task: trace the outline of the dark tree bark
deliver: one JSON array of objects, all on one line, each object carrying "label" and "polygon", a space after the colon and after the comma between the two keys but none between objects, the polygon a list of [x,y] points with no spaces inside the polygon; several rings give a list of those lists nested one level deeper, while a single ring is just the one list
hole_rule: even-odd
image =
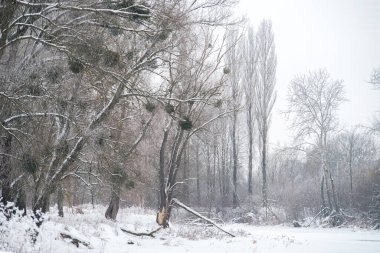
[{"label": "dark tree bark", "polygon": [[[11,162],[12,142],[12,135],[6,131],[5,126],[3,126],[3,120],[7,119],[11,114],[11,104],[4,98],[0,96],[0,175],[1,191],[2,195],[1,202],[6,206],[8,202],[13,202],[11,184],[12,166]],[[1,60],[1,54],[0,57]]]},{"label": "dark tree bark", "polygon": [[168,213],[169,205],[167,197],[167,193],[165,183],[165,151],[170,128],[171,122],[170,122],[165,129],[163,139],[160,150],[160,161],[159,174],[160,196],[160,202],[159,211],[157,215],[156,222],[160,225],[164,227],[168,227]]},{"label": "dark tree bark", "polygon": [[12,20],[12,18],[16,9],[16,4],[14,0],[4,0],[0,2],[2,6],[0,9],[0,21],[1,19],[0,26],[0,54],[0,59],[1,59],[4,53],[6,44],[9,36],[9,29],[7,29]]},{"label": "dark tree bark", "polygon": [[[122,169],[116,166],[112,171],[111,180],[112,189],[111,190],[111,197],[110,202],[106,211],[105,216],[107,219],[116,220],[116,219],[118,212],[120,203],[120,199],[121,189],[122,186],[126,180],[126,175]],[[117,129],[111,136],[112,139],[116,140],[120,140],[121,138],[121,132],[123,128],[123,123],[122,119],[125,118],[126,112],[126,107],[124,104],[121,111],[119,116],[119,120],[117,125]],[[120,148],[117,143],[115,147]],[[129,152],[128,153],[126,156],[128,156]]]},{"label": "dark tree bark", "polygon": [[120,188],[118,189],[114,189],[112,192],[111,199],[105,214],[105,217],[108,219],[116,220],[117,214],[119,209],[120,199]]},{"label": "dark tree bark", "polygon": [[190,133],[188,131],[185,135],[185,130],[178,126],[177,130],[172,147],[170,155],[170,161],[168,165],[168,176],[165,184],[165,173],[164,175],[165,167],[165,148],[167,143],[167,139],[172,121],[171,120],[164,131],[164,136],[160,151],[160,170],[159,174],[160,178],[160,208],[156,218],[156,222],[160,225],[164,227],[168,227],[172,208],[173,191],[177,184],[176,178],[178,170],[180,167],[180,165],[185,148],[190,137]]},{"label": "dark tree bark", "polygon": [[6,206],[8,202],[12,202],[12,198],[11,179],[11,174],[12,170],[11,163],[11,159],[9,155],[11,154],[11,150],[12,136],[8,134],[7,134],[5,138],[2,140],[0,139],[2,149],[3,153],[0,157],[0,179],[2,187],[1,189],[2,193],[2,195],[1,202]]},{"label": "dark tree bark", "polygon": [[41,211],[44,213],[49,212],[50,208],[50,194],[49,194],[45,196],[43,200],[42,205]]},{"label": "dark tree bark", "polygon": [[16,202],[16,206],[18,209],[23,211],[23,214],[25,217],[26,213],[26,195],[24,187],[22,184],[19,184],[18,187],[17,197]]},{"label": "dark tree bark", "polygon": [[60,186],[58,187],[57,198],[58,214],[60,217],[64,217],[63,205],[64,197],[63,190],[62,186]]}]

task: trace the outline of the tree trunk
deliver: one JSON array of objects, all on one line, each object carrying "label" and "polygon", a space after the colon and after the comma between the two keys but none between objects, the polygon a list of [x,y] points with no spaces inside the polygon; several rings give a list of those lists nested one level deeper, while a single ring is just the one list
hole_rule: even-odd
[{"label": "tree trunk", "polygon": [[157,212],[156,220],[157,224],[164,227],[165,228],[169,227],[170,209],[171,209],[169,200],[166,197],[164,201],[161,201],[160,206],[161,206],[158,213]]},{"label": "tree trunk", "polygon": [[184,173],[184,182],[185,182],[183,186],[183,190],[184,190],[183,194],[184,198],[184,202],[187,204],[189,204],[189,181],[187,181],[189,178],[189,154],[190,152],[188,144],[184,151],[184,167],[183,165]]},{"label": "tree trunk", "polygon": [[218,178],[219,192],[219,196],[222,197],[223,195],[223,179],[224,175],[223,168],[223,156],[222,158],[223,152],[223,148],[222,146],[220,152],[218,152]]},{"label": "tree trunk", "polygon": [[[51,189],[47,189],[45,193],[39,201],[37,203],[35,199],[33,205],[33,207],[32,211],[33,211],[35,222],[38,227],[42,224],[44,219],[43,218],[42,213],[45,213],[49,211],[50,203],[50,196],[52,192]],[[36,199],[37,194],[33,197]]]},{"label": "tree trunk", "polygon": [[26,195],[24,187],[21,185],[20,185],[17,193],[16,206],[19,209],[17,210],[23,211],[23,216],[27,215],[26,214]]},{"label": "tree trunk", "polygon": [[44,213],[49,212],[50,208],[50,194],[47,194],[43,200],[42,209],[40,210]]},{"label": "tree trunk", "polygon": [[217,157],[217,149],[216,140],[216,136],[214,136],[213,154],[213,170],[212,175],[213,173],[212,178],[212,187],[215,188],[216,178],[216,173],[217,159],[216,161]]},{"label": "tree trunk", "polygon": [[236,134],[237,130],[236,128],[237,122],[237,113],[235,110],[234,112],[233,122],[232,137],[233,165],[233,208],[236,208],[238,205],[237,186],[237,179],[238,161],[238,157],[237,138]]},{"label": "tree trunk", "polygon": [[322,208],[325,208],[326,206],[326,204],[324,194],[324,181],[325,179],[323,174],[322,176],[321,183],[320,192],[321,194]]},{"label": "tree trunk", "polygon": [[227,163],[228,158],[226,157],[228,153],[228,147],[225,147],[223,144],[222,148],[222,152],[221,157],[222,155],[222,162],[221,160],[222,166],[222,187],[222,191],[223,205],[227,204],[226,203],[226,198],[228,195],[228,191],[227,186],[229,182],[228,180]]},{"label": "tree trunk", "polygon": [[24,185],[19,185],[18,190],[18,192],[16,202],[16,206],[18,209],[23,211],[23,214],[25,217],[26,213],[26,195],[25,190],[23,186]]},{"label": "tree trunk", "polygon": [[331,198],[331,190],[330,192],[328,181],[329,183],[328,177],[328,173],[326,168],[324,168],[324,175],[325,181],[324,179],[325,185],[325,187],[327,199],[330,210],[334,209],[333,208]]},{"label": "tree trunk", "polygon": [[[91,181],[91,176],[89,173],[89,183],[91,186],[90,190],[91,198],[91,204],[94,210],[95,207],[94,206],[94,192],[93,185]],[[92,173],[92,167],[91,165],[89,172]]]},{"label": "tree trunk", "polygon": [[[119,208],[120,200],[121,189],[127,178],[126,174],[123,173],[123,169],[116,166],[112,170],[111,181],[112,189],[110,202],[105,214],[106,219],[116,220]],[[126,104],[123,104],[120,114],[117,129],[111,133],[111,139],[116,141],[121,139],[121,132],[123,128],[122,122],[125,117],[126,113]],[[140,142],[138,138],[136,143]],[[116,148],[120,148],[120,146],[116,146]],[[132,147],[129,153],[134,148]]]},{"label": "tree trunk", "polygon": [[267,158],[267,130],[266,125],[265,123],[263,129],[262,150],[261,164],[262,174],[262,181],[263,179],[262,186],[262,193],[263,203],[263,207],[268,207],[267,185],[267,173],[266,175],[267,169],[267,162],[266,164]]},{"label": "tree trunk", "polygon": [[349,168],[350,184],[350,206],[352,209],[353,201],[353,183],[352,166],[352,144],[350,144],[349,163]]},{"label": "tree trunk", "polygon": [[105,216],[107,219],[116,220],[117,214],[119,209],[120,199],[120,188],[118,189],[113,189],[111,196],[111,199],[108,207],[106,211]]},{"label": "tree trunk", "polygon": [[[39,212],[45,213],[49,211],[50,203],[50,196],[51,192],[44,194],[43,198],[37,203],[39,204],[34,205],[33,210],[34,214],[37,214]],[[39,215],[36,216],[39,217]]]},{"label": "tree trunk", "polygon": [[186,131],[178,127],[174,142],[171,152],[170,157],[168,176],[167,182],[163,186],[164,180],[164,174],[165,164],[164,160],[165,156],[165,148],[170,126],[172,121],[166,127],[164,132],[164,136],[160,151],[160,170],[159,174],[160,178],[160,189],[161,193],[160,208],[156,218],[156,222],[160,225],[164,227],[169,227],[169,221],[172,208],[171,202],[173,198],[173,192],[176,185],[176,178],[178,170],[180,167],[180,162],[188,140],[190,136],[188,132],[185,137],[184,132]]},{"label": "tree trunk", "polygon": [[248,163],[248,194],[252,195],[253,191],[252,175],[253,167],[253,130],[252,121],[253,123],[252,114],[252,105],[249,106],[247,125],[248,129],[249,146],[248,149],[249,150]]},{"label": "tree trunk", "polygon": [[328,203],[331,212],[333,209],[331,198],[331,193],[329,185],[329,174],[328,169],[326,166],[325,158],[326,146],[326,137],[325,133],[321,130],[320,137],[320,154],[321,170],[323,174],[324,181],[326,194]]},{"label": "tree trunk", "polygon": [[217,151],[216,136],[214,135],[213,152],[213,163],[212,180],[212,201],[214,206],[215,206],[216,194],[216,175],[217,159],[216,161],[217,155]]},{"label": "tree trunk", "polygon": [[160,196],[160,202],[159,211],[157,214],[156,220],[157,224],[162,226],[164,227],[168,227],[169,213],[169,204],[166,187],[165,184],[165,153],[166,145],[169,133],[169,128],[171,124],[171,122],[170,122],[165,129],[163,139],[160,150],[160,161],[159,174]]},{"label": "tree trunk", "polygon": [[16,2],[13,0],[3,0],[5,1],[1,1],[2,6],[2,10],[0,14],[1,19],[0,28],[0,35],[1,33],[0,40],[0,59],[1,59],[5,51],[6,47],[4,47],[8,41],[8,34],[10,30],[8,26],[9,26],[10,23],[14,13],[16,10]]},{"label": "tree trunk", "polygon": [[118,213],[120,200],[121,188],[122,186],[125,182],[127,178],[122,175],[122,169],[115,167],[112,173],[111,179],[112,189],[110,202],[105,214],[106,219],[116,220],[116,217]]},{"label": "tree trunk", "polygon": [[331,171],[329,172],[330,176],[330,179],[332,191],[334,206],[336,212],[339,212],[339,206],[336,193],[334,182]]},{"label": "tree trunk", "polygon": [[200,182],[200,175],[199,155],[199,145],[196,145],[196,170],[197,178],[196,182],[197,186],[197,204],[199,208],[201,201]]},{"label": "tree trunk", "polygon": [[63,189],[61,185],[58,187],[57,198],[58,214],[60,217],[64,217],[63,206],[63,202],[64,198]]},{"label": "tree trunk", "polygon": [[6,206],[8,202],[12,202],[13,201],[12,197],[11,180],[11,175],[12,169],[11,160],[10,156],[11,152],[12,136],[6,133],[6,137],[2,140],[0,139],[1,146],[3,155],[0,155],[0,173],[1,191],[2,195],[1,202],[2,202],[4,206]]},{"label": "tree trunk", "polygon": [[207,202],[210,210],[211,208],[211,170],[210,153],[208,145],[206,148],[207,160],[206,168],[207,176]]}]

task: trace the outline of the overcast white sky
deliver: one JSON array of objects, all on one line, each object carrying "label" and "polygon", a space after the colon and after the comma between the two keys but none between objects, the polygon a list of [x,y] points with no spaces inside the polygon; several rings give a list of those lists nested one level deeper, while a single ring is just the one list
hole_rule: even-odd
[{"label": "overcast white sky", "polygon": [[333,78],[344,80],[347,101],[342,105],[338,115],[342,126],[347,126],[359,124],[365,125],[369,124],[375,112],[380,110],[380,90],[374,90],[368,82],[372,69],[380,66],[380,0],[241,0],[239,12],[244,13],[252,22],[256,30],[259,23],[264,17],[272,20],[278,60],[277,73],[277,100],[274,110],[271,132],[271,142],[275,144],[291,140],[287,136],[291,134],[287,129],[289,125],[278,111],[286,109],[287,104],[286,99],[288,87],[291,79],[297,74],[301,74],[320,68],[324,68],[328,70]]}]

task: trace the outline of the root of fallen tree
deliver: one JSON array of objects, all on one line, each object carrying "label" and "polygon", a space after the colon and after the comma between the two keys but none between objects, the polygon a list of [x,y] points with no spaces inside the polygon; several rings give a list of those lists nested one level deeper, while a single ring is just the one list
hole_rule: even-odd
[{"label": "root of fallen tree", "polygon": [[149,236],[153,238],[155,237],[154,234],[155,233],[162,229],[164,227],[160,227],[148,233],[144,232],[140,233],[131,231],[121,228],[120,228],[123,232],[137,236]]},{"label": "root of fallen tree", "polygon": [[208,223],[214,226],[223,232],[233,237],[237,237],[235,235],[225,230],[218,225],[213,221],[205,217],[196,211],[189,207],[184,204],[178,200],[173,198],[172,203],[180,207],[194,215],[204,220]]}]

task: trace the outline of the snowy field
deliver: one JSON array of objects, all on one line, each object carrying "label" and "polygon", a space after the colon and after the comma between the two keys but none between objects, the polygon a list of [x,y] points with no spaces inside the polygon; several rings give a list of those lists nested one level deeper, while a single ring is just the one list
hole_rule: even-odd
[{"label": "snowy field", "polygon": [[[250,253],[254,252],[263,253],[284,253],[345,252],[380,253],[380,231],[352,228],[294,228],[283,226],[268,226],[262,227],[239,224],[224,224],[223,228],[235,234],[236,239],[226,235],[214,228],[201,225],[184,225],[178,221],[171,224],[170,228],[156,232],[155,238],[135,236],[122,232],[120,228],[138,232],[149,232],[157,228],[154,212],[138,208],[130,208],[120,210],[117,223],[104,219],[104,207],[93,208],[83,208],[84,214],[72,214],[67,210],[65,217],[61,218],[54,214],[48,215],[43,225],[39,228],[35,243],[32,242],[34,225],[28,218],[21,218],[7,222],[3,220],[0,226],[0,252],[52,252],[56,253],[79,252],[116,252],[131,253],[154,252],[177,253],[183,252],[210,253],[227,252]],[[87,247],[80,243],[78,247],[71,243],[71,239],[62,239],[61,232],[88,244]]]}]

